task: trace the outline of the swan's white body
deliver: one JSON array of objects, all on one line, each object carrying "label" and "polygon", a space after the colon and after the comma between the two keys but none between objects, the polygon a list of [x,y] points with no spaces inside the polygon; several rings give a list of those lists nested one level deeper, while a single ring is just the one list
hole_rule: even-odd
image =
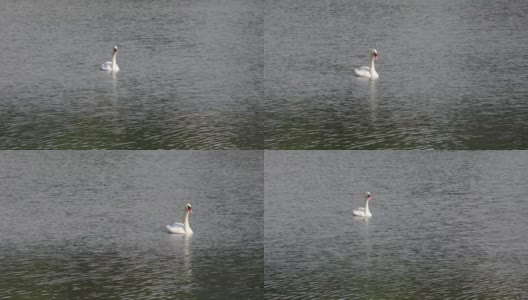
[{"label": "swan's white body", "polygon": [[172,233],[179,234],[183,234],[188,235],[193,234],[193,232],[189,224],[189,214],[193,213],[192,212],[192,209],[190,204],[186,204],[185,212],[185,216],[184,223],[174,223],[171,225],[166,225],[167,229]]},{"label": "swan's white body", "polygon": [[365,77],[373,79],[379,78],[379,74],[376,72],[375,67],[375,61],[378,57],[376,49],[372,49],[371,54],[370,67],[365,66],[358,68],[354,70],[356,75],[360,77]]},{"label": "swan's white body", "polygon": [[369,209],[369,201],[371,200],[371,196],[369,192],[367,192],[365,196],[366,198],[365,203],[365,207],[361,207],[353,210],[353,215],[361,217],[371,217],[372,215]]},{"label": "swan's white body", "polygon": [[101,65],[101,70],[110,71],[119,71],[119,67],[116,62],[118,49],[117,46],[114,46],[112,61],[108,61]]}]

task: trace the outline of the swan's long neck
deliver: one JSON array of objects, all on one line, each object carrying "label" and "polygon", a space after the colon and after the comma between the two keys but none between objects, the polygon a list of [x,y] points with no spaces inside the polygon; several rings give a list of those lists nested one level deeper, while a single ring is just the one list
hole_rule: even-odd
[{"label": "swan's long neck", "polygon": [[184,225],[184,229],[186,233],[192,233],[192,229],[190,228],[189,221],[189,211],[187,211],[185,215]]},{"label": "swan's long neck", "polygon": [[112,59],[112,69],[115,69],[116,64],[117,52],[118,51],[114,51]]},{"label": "swan's long neck", "polygon": [[[371,76],[374,74],[376,74],[375,67],[375,57],[373,56],[371,57],[370,68],[370,72]],[[368,200],[367,201],[368,203]]]},{"label": "swan's long neck", "polygon": [[369,205],[369,200],[367,197],[365,205],[365,213],[366,215],[370,215],[371,213],[370,214],[368,203]]}]

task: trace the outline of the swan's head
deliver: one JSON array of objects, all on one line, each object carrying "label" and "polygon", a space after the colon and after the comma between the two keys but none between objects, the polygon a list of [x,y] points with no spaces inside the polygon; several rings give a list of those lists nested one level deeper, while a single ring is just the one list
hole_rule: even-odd
[{"label": "swan's head", "polygon": [[371,200],[371,196],[370,192],[366,192],[365,194],[365,198],[369,200]]},{"label": "swan's head", "polygon": [[113,51],[115,53],[119,52],[118,51],[118,47],[116,46],[114,46]]},{"label": "swan's head", "polygon": [[372,58],[375,60],[379,59],[378,58],[378,54],[376,49],[372,49],[371,54]]},{"label": "swan's head", "polygon": [[192,208],[191,204],[187,203],[185,206],[185,211],[189,213],[190,215],[192,212]]}]

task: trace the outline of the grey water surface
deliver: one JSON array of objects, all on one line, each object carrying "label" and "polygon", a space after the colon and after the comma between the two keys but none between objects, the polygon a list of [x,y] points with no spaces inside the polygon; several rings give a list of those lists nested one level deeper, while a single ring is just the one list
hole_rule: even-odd
[{"label": "grey water surface", "polygon": [[[0,149],[261,149],[263,137],[258,112],[259,101],[262,97],[263,18],[261,1],[226,0],[222,1],[199,1],[57,0],[35,0],[23,1],[7,0],[0,2]],[[98,70],[101,64],[111,59],[113,45],[120,47],[117,62],[121,70],[114,74]]]},{"label": "grey water surface", "polygon": [[[266,2],[264,31],[265,35],[265,98],[263,102],[265,149],[461,149],[526,149],[528,144],[528,30],[528,1],[407,1],[379,0],[371,1],[271,0]],[[380,55],[375,67],[381,78],[375,81],[354,77],[354,68],[369,65],[369,51],[375,47]]]},{"label": "grey water surface", "polygon": [[[475,151],[458,151],[454,152],[398,151],[267,151],[265,155],[265,216],[264,220],[265,250],[265,299],[524,299],[528,297],[528,153],[516,151],[485,152]],[[373,197],[369,207],[373,215],[369,220],[352,217],[352,209],[365,205],[363,194],[369,190]]]},{"label": "grey water surface", "polygon": [[[4,151],[0,154],[0,299],[246,299],[263,299],[263,194],[262,153],[250,151],[208,152],[165,152],[143,151],[124,152]],[[189,201],[194,208],[189,222],[195,234],[188,237],[168,233],[164,225],[183,221],[183,207]]]}]

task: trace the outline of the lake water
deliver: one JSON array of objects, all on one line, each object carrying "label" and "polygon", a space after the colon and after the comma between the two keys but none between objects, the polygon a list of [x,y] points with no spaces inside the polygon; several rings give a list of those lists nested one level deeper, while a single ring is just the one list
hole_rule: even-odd
[{"label": "lake water", "polygon": [[[59,0],[35,0],[23,1],[7,0],[0,3],[0,62],[0,149],[261,149],[263,141],[262,128],[258,114],[259,103],[262,96],[263,18],[261,1],[226,0],[222,1],[197,1]],[[98,70],[101,64],[111,59],[113,45],[120,47],[117,62],[121,70],[116,75]]]},{"label": "lake water", "polygon": [[[264,34],[265,38],[265,98],[264,103],[265,149],[527,149],[528,142],[528,48],[528,1],[407,1],[379,0],[371,1],[271,0],[266,2]],[[371,48],[377,48],[379,57],[375,67],[381,77],[375,82],[354,77],[353,68],[367,65]]]},{"label": "lake water", "polygon": [[[3,151],[0,155],[0,299],[221,299],[263,299],[263,169],[262,153],[249,151],[209,152],[165,152],[143,151],[123,152]],[[194,208],[189,222],[195,234],[187,238],[166,232],[165,225],[182,219],[183,205],[189,201]]]},{"label": "lake water", "polygon": [[[491,152],[350,151],[316,151],[265,152],[265,299],[524,299],[528,298],[528,164],[528,153],[515,151]],[[373,216],[367,221],[352,216],[352,209],[364,205],[363,194],[369,190],[374,197],[369,206]]]},{"label": "lake water", "polygon": [[[0,149],[440,149],[526,149],[528,133],[528,20],[528,3],[521,1],[358,1],[258,1],[227,0],[221,1],[154,1],[98,0],[94,1],[66,0],[21,1],[7,0],[0,3],[0,62]],[[381,76],[376,82],[353,77],[353,68],[367,64],[370,48],[378,48],[377,69]],[[121,71],[114,75],[98,70],[100,64],[110,59],[113,44],[120,47],[118,59]]]}]

